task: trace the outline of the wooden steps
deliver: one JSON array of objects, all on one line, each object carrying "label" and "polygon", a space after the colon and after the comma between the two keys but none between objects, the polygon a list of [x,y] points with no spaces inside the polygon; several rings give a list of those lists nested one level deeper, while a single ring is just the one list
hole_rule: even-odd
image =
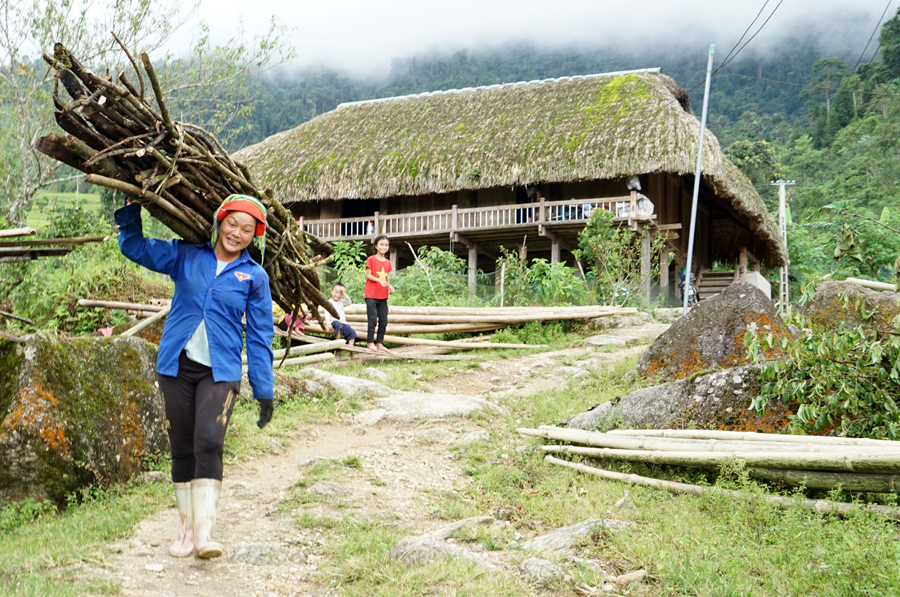
[{"label": "wooden steps", "polygon": [[697,284],[697,290],[701,301],[717,295],[734,282],[735,278],[735,271],[714,272],[706,270],[702,270],[698,277]]}]

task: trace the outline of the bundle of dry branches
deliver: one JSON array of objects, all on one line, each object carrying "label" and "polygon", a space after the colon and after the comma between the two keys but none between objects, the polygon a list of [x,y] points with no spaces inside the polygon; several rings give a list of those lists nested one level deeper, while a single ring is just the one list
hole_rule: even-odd
[{"label": "bundle of dry branches", "polygon": [[[50,133],[37,141],[37,150],[87,174],[86,181],[122,192],[186,241],[200,243],[209,239],[214,211],[228,195],[238,193],[258,197],[268,209],[265,262],[261,263],[269,275],[273,299],[288,313],[304,305],[318,315],[318,305],[333,312],[333,308],[322,294],[316,268],[330,261],[332,249],[329,244],[303,231],[270,190],[255,187],[245,166],[231,158],[214,136],[199,126],[173,120],[169,115],[156,72],[147,54],[140,55],[144,73],[126,48],[122,46],[137,73],[139,90],[124,74],[99,76],[82,65],[63,45],[58,43],[52,56],[44,55],[44,60],[56,70],[56,87],[53,94],[56,122],[68,135]],[[144,75],[150,82],[157,109],[145,97]],[[68,102],[59,97],[59,82],[72,98]]]}]

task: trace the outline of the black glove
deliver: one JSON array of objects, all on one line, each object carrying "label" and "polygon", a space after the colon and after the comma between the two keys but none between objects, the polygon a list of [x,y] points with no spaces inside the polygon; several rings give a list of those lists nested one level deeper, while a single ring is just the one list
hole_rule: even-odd
[{"label": "black glove", "polygon": [[274,409],[274,403],[273,399],[259,399],[260,415],[257,425],[261,429],[269,423],[272,417]]}]

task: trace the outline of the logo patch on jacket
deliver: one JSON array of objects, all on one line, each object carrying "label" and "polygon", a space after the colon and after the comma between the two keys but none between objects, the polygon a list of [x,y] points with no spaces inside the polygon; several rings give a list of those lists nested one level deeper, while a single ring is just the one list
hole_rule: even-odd
[{"label": "logo patch on jacket", "polygon": [[239,272],[235,272],[235,275],[241,283],[242,282],[251,278],[251,275],[246,273]]}]

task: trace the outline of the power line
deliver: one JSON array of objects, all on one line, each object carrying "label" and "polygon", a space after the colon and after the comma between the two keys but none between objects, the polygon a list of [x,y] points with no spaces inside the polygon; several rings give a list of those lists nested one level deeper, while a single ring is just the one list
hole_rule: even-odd
[{"label": "power line", "polygon": [[879,29],[884,18],[891,4],[892,0],[888,0],[887,4],[870,37],[856,64],[850,72],[853,73],[859,65],[864,57],[865,53]]},{"label": "power line", "polygon": [[780,0],[778,4],[772,11],[765,21],[753,35],[740,48],[731,58],[723,62],[716,70],[717,71],[722,68],[730,62],[734,60],[745,47],[760,33],[781,5],[784,0]]},{"label": "power line", "polygon": [[727,62],[730,57],[735,50],[738,46],[742,42],[744,38],[758,19],[769,2],[769,0],[766,0],[757,15],[749,25],[739,40],[735,44],[723,60],[723,63]]},{"label": "power line", "polygon": [[[767,82],[777,84],[801,87],[812,89],[820,89],[825,91],[834,92],[839,91],[842,87],[832,87],[795,83],[745,75],[728,72],[718,72],[719,75],[729,76]],[[884,92],[869,92],[855,89],[855,93],[863,95],[868,95],[876,97],[891,97],[893,98],[900,97],[900,95]]]}]

